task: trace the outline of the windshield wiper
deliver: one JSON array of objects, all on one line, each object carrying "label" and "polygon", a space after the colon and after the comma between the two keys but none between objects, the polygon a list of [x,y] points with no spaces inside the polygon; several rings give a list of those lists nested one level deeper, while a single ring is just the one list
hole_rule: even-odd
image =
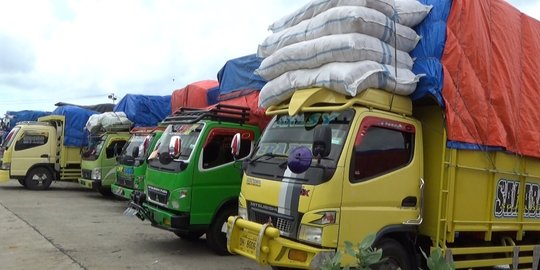
[{"label": "windshield wiper", "polygon": [[265,153],[249,161],[249,163],[250,165],[257,161],[258,160],[264,157],[268,157],[268,159],[278,157],[288,157],[285,155],[279,154],[275,154],[270,152],[269,153]]}]

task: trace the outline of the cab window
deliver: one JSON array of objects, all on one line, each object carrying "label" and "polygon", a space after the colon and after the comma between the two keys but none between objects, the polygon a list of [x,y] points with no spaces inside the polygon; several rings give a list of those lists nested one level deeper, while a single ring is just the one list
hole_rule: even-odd
[{"label": "cab window", "polygon": [[48,142],[48,138],[49,136],[48,132],[44,131],[42,132],[26,131],[21,137],[15,144],[15,151],[19,151],[28,149],[44,145]]},{"label": "cab window", "polygon": [[351,182],[361,182],[398,169],[403,167],[410,163],[413,155],[414,127],[410,125],[387,120],[370,117],[363,122],[361,129],[357,137],[351,165]]},{"label": "cab window", "polygon": [[[231,142],[235,133],[231,132],[221,133],[223,132],[217,132],[210,136],[203,149],[202,160],[202,165],[203,169],[209,169],[234,161],[234,158],[231,152]],[[253,136],[251,134],[249,137],[245,137],[241,139],[240,155],[236,158],[241,159],[247,156],[251,152],[252,140]]]},{"label": "cab window", "polygon": [[108,147],[106,149],[106,158],[109,159],[113,158],[120,155],[125,144],[126,144],[126,140],[118,140],[110,143]]}]

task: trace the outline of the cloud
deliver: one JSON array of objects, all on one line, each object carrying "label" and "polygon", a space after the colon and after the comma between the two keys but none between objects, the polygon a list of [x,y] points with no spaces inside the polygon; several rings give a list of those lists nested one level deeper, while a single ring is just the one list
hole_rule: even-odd
[{"label": "cloud", "polygon": [[32,71],[34,67],[35,63],[35,55],[32,47],[30,42],[24,40],[17,37],[0,32],[0,74],[5,74],[26,73]]}]

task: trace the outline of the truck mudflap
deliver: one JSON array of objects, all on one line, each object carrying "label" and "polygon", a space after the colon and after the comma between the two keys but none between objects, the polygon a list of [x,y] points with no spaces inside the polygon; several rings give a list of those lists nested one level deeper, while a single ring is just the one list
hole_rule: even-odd
[{"label": "truck mudflap", "polygon": [[332,257],[335,253],[335,249],[325,249],[317,248],[281,237],[279,230],[275,228],[270,224],[259,224],[245,220],[237,216],[233,216],[228,218],[227,227],[227,245],[229,252],[253,259],[260,264],[281,267],[287,267],[305,269],[319,269],[325,260]]},{"label": "truck mudflap", "polygon": [[0,183],[4,183],[9,181],[10,179],[10,175],[9,170],[0,170]]}]

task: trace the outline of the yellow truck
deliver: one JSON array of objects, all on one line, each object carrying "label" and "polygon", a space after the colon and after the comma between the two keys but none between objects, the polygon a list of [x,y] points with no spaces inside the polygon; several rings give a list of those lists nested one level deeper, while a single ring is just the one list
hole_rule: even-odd
[{"label": "yellow truck", "polygon": [[[370,234],[376,234],[375,246],[382,248],[386,266],[396,269],[411,270],[422,266],[420,249],[426,252],[437,247],[442,249],[447,259],[455,262],[456,268],[473,268],[504,265],[537,269],[540,253],[540,160],[499,151],[478,151],[447,148],[447,133],[442,109],[436,105],[413,105],[408,97],[393,95],[383,90],[369,89],[352,98],[321,88],[297,90],[288,103],[268,108],[266,113],[274,116],[261,138],[257,149],[251,159],[243,163],[244,173],[239,200],[238,216],[230,217],[227,224],[228,248],[230,252],[242,255],[274,268],[319,269],[323,261],[344,250],[346,240],[357,244]],[[342,266],[354,264],[352,256],[343,256]]]},{"label": "yellow truck", "polygon": [[40,117],[37,122],[22,122],[17,124],[8,135],[0,148],[0,182],[5,182],[11,179],[17,179],[21,185],[32,190],[39,190],[48,189],[53,180],[57,180],[76,181],[81,175],[81,147],[67,146],[64,143],[64,133],[66,122],[65,116],[61,115],[52,115],[50,116]]}]

